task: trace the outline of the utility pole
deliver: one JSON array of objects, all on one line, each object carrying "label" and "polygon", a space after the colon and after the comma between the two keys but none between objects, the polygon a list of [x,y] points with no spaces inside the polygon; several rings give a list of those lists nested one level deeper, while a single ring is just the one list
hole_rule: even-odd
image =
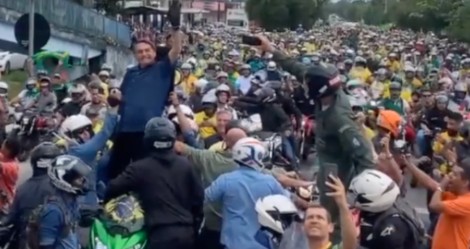
[{"label": "utility pole", "polygon": [[35,20],[34,22],[35,4],[35,0],[29,0],[30,5],[29,16],[29,31],[28,38],[29,42],[28,47],[29,51],[28,54],[31,60],[34,54],[34,33],[35,27],[34,29]]}]

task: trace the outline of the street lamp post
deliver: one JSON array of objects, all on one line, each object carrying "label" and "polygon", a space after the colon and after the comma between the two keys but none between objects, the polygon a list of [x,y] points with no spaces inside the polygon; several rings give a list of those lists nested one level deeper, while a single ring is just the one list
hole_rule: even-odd
[{"label": "street lamp post", "polygon": [[34,23],[35,4],[35,0],[29,0],[30,5],[29,16],[29,26],[28,41],[29,39],[28,48],[28,54],[31,60],[34,54],[34,27],[35,21]]}]

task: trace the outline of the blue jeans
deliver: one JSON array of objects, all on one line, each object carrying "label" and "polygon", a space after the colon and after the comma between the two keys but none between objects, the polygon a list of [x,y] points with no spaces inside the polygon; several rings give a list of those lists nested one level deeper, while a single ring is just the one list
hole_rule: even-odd
[{"label": "blue jeans", "polygon": [[420,129],[417,134],[416,138],[416,142],[419,150],[419,154],[422,155],[426,151],[428,146],[426,136],[423,129]]},{"label": "blue jeans", "polygon": [[299,167],[295,152],[295,137],[292,135],[287,137],[285,136],[282,137],[282,146],[283,154],[289,161],[293,170],[297,170],[300,168]]}]

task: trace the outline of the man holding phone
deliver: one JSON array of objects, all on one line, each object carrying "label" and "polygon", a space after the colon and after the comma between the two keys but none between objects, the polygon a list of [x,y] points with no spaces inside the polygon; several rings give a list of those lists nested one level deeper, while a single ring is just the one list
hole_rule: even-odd
[{"label": "man holding phone", "polygon": [[362,133],[359,126],[354,121],[354,115],[348,99],[344,92],[340,90],[341,83],[337,69],[332,65],[321,63],[309,67],[286,55],[274,47],[268,39],[262,36],[257,36],[259,47],[263,52],[267,52],[273,54],[273,60],[284,70],[297,77],[298,80],[303,79],[303,82],[307,89],[309,99],[315,101],[316,131],[316,142],[317,152],[320,168],[317,181],[320,192],[320,202],[331,214],[334,223],[338,224],[333,234],[333,242],[335,243],[341,240],[338,218],[339,214],[337,206],[333,200],[324,195],[329,190],[325,184],[330,173],[336,176],[347,186],[355,175],[366,169],[375,167],[373,155],[368,142]]}]

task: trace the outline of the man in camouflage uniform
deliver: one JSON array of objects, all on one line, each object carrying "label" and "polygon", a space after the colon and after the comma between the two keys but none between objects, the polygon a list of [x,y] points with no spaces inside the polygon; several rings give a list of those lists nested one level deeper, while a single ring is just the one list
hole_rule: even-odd
[{"label": "man in camouflage uniform", "polygon": [[[347,187],[352,178],[363,170],[375,167],[372,153],[368,142],[362,133],[359,127],[354,121],[354,116],[348,99],[345,93],[339,89],[340,84],[337,70],[332,66],[321,63],[320,65],[309,67],[286,55],[282,51],[276,50],[266,38],[259,36],[262,42],[261,49],[265,52],[273,53],[273,60],[284,70],[295,76],[300,80],[303,79],[306,88],[310,99],[315,101],[316,130],[315,128],[317,154],[320,168],[317,181],[319,189],[321,193],[320,201],[322,205],[328,209],[332,215],[333,221],[338,225],[339,212],[333,199],[325,196],[325,192],[329,192],[325,184],[328,178],[326,172],[328,167],[337,168],[339,178]],[[337,243],[340,239],[340,230],[337,226],[333,235],[333,242]],[[322,85],[322,79],[327,79],[327,83]]]}]

